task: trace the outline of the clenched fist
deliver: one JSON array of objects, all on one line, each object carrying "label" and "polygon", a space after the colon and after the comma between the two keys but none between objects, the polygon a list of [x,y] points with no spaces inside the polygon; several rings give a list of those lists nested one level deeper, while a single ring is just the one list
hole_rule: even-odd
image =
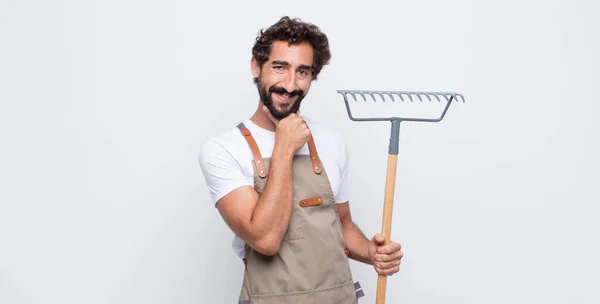
[{"label": "clenched fist", "polygon": [[278,120],[273,117],[265,106],[263,106],[263,110],[273,122],[276,127],[276,133],[275,144],[285,149],[291,153],[294,153],[305,145],[308,140],[311,133],[308,127],[300,115],[293,113],[283,119]]},{"label": "clenched fist", "polygon": [[369,252],[369,258],[373,266],[378,274],[388,276],[398,272],[403,255],[400,244],[392,242],[386,245],[384,237],[379,234],[376,234],[371,241]]}]

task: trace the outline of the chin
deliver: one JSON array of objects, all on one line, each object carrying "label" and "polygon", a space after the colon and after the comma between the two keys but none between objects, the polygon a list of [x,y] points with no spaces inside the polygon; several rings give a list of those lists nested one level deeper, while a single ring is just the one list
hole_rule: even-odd
[{"label": "chin", "polygon": [[280,104],[276,106],[276,109],[281,112],[285,112],[290,110],[293,107],[294,103],[294,102],[292,102],[288,104]]}]

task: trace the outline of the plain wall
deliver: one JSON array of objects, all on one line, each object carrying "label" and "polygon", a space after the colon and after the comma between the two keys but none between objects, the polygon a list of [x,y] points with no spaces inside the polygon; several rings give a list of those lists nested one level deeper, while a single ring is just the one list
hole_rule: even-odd
[{"label": "plain wall", "polygon": [[[254,112],[258,99],[250,71],[251,48],[257,33],[287,14],[319,25],[329,37],[333,56],[303,102],[302,113],[339,130],[346,138],[350,153],[350,204],[354,219],[369,238],[380,230],[390,123],[355,123],[348,119],[339,89],[449,91],[464,94],[467,103],[454,103],[443,121],[436,124],[405,124],[401,127],[392,239],[402,244],[405,255],[400,272],[388,279],[387,303],[599,303],[600,270],[598,236],[600,152],[598,134],[599,34],[598,3],[593,1],[295,1],[212,1],[1,1],[0,6],[0,304],[83,303],[236,303],[244,266],[231,250],[232,234],[212,204],[197,161],[200,143],[235,126]],[[351,262],[354,278],[361,282],[366,295],[360,303],[374,303],[377,278],[372,266]]]}]

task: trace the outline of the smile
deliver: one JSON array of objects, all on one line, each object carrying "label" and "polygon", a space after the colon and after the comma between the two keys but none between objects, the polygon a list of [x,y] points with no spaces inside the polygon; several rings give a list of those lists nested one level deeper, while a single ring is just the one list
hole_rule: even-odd
[{"label": "smile", "polygon": [[288,103],[295,99],[295,96],[293,96],[287,93],[280,94],[280,93],[273,92],[273,95],[280,101],[286,103]]}]

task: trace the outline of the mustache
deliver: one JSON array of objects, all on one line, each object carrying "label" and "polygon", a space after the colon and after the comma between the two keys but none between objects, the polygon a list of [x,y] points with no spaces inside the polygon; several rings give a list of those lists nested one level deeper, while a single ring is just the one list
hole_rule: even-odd
[{"label": "mustache", "polygon": [[289,92],[283,88],[278,86],[276,87],[271,87],[269,90],[270,93],[287,94],[288,94],[291,96],[301,96],[303,93],[303,91],[298,89],[291,92]]}]

